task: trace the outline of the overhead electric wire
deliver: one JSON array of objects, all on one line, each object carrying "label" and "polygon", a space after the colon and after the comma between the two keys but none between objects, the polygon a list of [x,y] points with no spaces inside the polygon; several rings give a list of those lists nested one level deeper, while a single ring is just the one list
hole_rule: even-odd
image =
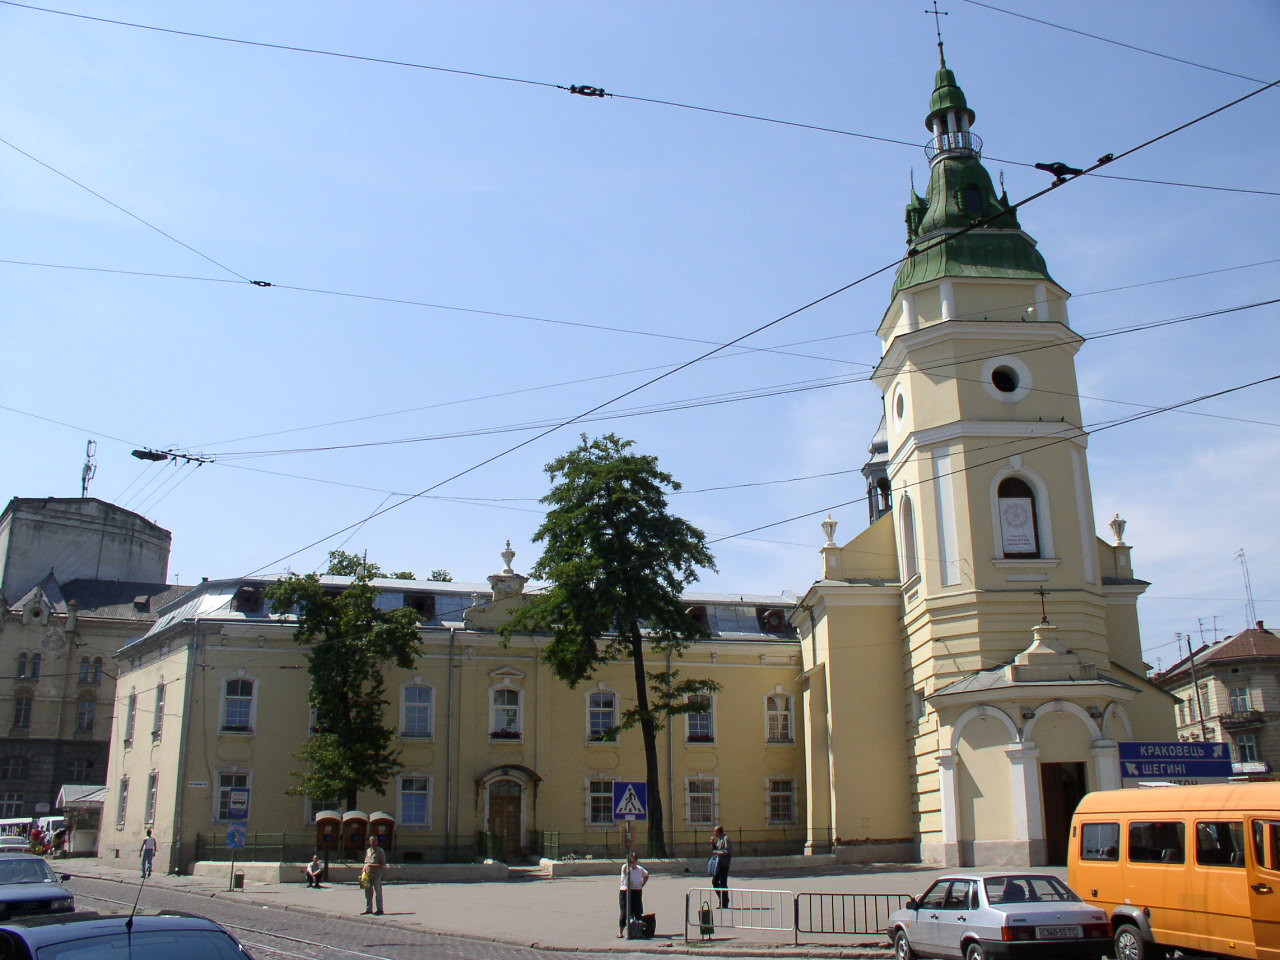
[{"label": "overhead electric wire", "polygon": [[979,0],[962,0],[972,5],[1074,34],[1124,48],[1136,52],[1259,84],[1265,84],[1267,81],[1182,58],[1162,53],[1143,47],[1099,35],[996,6]]},{"label": "overhead electric wire", "polygon": [[[8,0],[0,0],[0,4],[32,11],[165,34],[253,47],[429,71],[552,89],[590,96],[637,102],[827,133],[890,144],[920,148],[918,142],[869,134],[738,111],[716,108],[673,100],[620,93],[583,85],[570,85],[477,71],[286,44],[258,41],[158,26],[110,18],[98,17]],[[1098,178],[1127,180],[1188,188],[1231,191],[1260,195],[1280,196],[1280,192],[1274,191],[1204,185],[1149,179],[1116,177],[1108,174],[1095,174]],[[1106,40],[1120,46],[1220,73],[1229,72],[1114,41]],[[991,161],[1033,168],[1035,163],[988,156]],[[1228,74],[1258,83],[1266,82],[1234,74]]]},{"label": "overhead electric wire", "polygon": [[[1051,184],[992,216],[975,220],[968,225],[912,249],[906,257],[900,257],[858,278],[750,330],[736,338],[701,354],[626,391],[589,408],[579,414],[459,471],[422,489],[418,495],[432,492],[442,486],[498,460],[631,395],[645,389],[753,336],[779,324],[897,266],[910,257],[934,249],[1003,217],[1104,165],[1131,155],[1275,87],[1280,80],[1242,96],[1116,154],[1108,153],[1078,174],[1056,178]],[[396,509],[416,498],[416,494],[375,511],[362,520],[345,526],[250,572],[250,574],[275,565],[337,536],[356,526]]]}]

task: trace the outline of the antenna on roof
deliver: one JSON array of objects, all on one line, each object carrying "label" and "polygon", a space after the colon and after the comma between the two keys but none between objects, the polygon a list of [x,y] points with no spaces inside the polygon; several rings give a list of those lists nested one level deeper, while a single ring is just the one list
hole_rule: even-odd
[{"label": "antenna on roof", "polygon": [[924,11],[928,14],[932,14],[935,18],[935,28],[938,40],[938,46],[940,58],[940,63],[942,68],[946,67],[943,43],[940,31],[940,16],[949,15],[948,12],[938,10],[938,0],[932,0],[933,9]]},{"label": "antenna on roof", "polygon": [[1256,612],[1245,550],[1241,547],[1234,557],[1241,562],[1245,593],[1246,629],[1251,629],[1256,623]]}]

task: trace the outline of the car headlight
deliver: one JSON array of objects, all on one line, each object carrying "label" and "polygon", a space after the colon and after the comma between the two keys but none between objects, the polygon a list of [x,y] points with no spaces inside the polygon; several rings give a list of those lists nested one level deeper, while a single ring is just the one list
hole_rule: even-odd
[{"label": "car headlight", "polygon": [[70,897],[65,900],[57,902],[51,905],[51,910],[55,912],[67,912],[74,911],[75,907],[74,897]]}]

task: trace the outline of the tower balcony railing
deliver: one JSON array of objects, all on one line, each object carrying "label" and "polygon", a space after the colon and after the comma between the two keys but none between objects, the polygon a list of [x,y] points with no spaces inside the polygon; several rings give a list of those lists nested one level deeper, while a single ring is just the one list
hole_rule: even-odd
[{"label": "tower balcony railing", "polygon": [[966,153],[981,157],[982,141],[979,136],[969,131],[957,131],[937,135],[929,140],[924,146],[926,157],[931,161],[937,156],[947,153]]}]

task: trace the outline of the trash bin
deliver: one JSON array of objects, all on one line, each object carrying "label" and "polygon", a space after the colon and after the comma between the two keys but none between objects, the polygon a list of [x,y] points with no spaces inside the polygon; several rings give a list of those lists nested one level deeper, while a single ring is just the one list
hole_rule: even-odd
[{"label": "trash bin", "polygon": [[245,873],[242,871],[237,871],[233,874],[232,881],[232,890],[239,891],[244,891]]}]

